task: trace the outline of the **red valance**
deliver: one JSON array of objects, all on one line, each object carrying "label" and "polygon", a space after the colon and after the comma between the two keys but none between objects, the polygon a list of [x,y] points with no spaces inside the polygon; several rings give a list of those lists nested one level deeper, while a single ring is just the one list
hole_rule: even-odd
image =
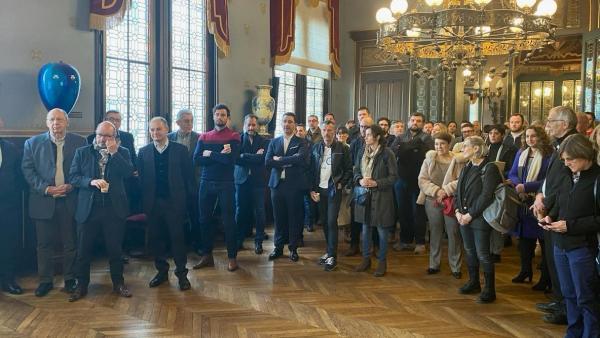
[{"label": "red valance", "polygon": [[328,7],[330,15],[330,26],[329,33],[330,37],[329,41],[330,47],[330,59],[332,70],[336,78],[342,77],[341,76],[340,45],[339,22],[339,0],[328,0]]},{"label": "red valance", "polygon": [[271,55],[275,65],[286,64],[289,60],[294,47],[295,27],[295,19],[296,5],[294,0],[270,0],[270,28],[271,50]]},{"label": "red valance", "polygon": [[97,30],[108,30],[118,25],[124,18],[130,4],[130,0],[90,0],[89,19],[89,28]]},{"label": "red valance", "polygon": [[207,0],[207,22],[209,31],[214,37],[216,45],[225,57],[229,54],[230,46],[230,42],[228,22],[228,9],[227,0]]}]

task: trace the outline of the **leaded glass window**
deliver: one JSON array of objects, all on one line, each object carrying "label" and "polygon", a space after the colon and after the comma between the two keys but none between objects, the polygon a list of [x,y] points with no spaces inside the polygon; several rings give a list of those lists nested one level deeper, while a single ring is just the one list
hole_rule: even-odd
[{"label": "leaded glass window", "polygon": [[205,0],[172,0],[171,15],[171,102],[173,122],[172,129],[177,131],[178,127],[175,123],[176,113],[182,109],[190,109],[194,115],[194,131],[204,131],[205,113],[207,104],[206,99],[207,68],[205,43],[206,37]]},{"label": "leaded glass window", "polygon": [[296,79],[296,73],[279,70],[275,70],[275,76],[279,78],[279,84],[277,102],[276,124],[275,133],[275,137],[283,135],[283,129],[282,125],[283,121],[283,114],[290,112],[295,112]]},{"label": "leaded glass window", "polygon": [[308,125],[308,116],[315,115],[319,117],[319,121],[323,121],[323,108],[324,86],[324,79],[319,77],[311,76],[307,76],[306,101],[306,116],[307,118],[306,125]]},{"label": "leaded glass window", "polygon": [[150,63],[149,52],[150,30],[150,0],[132,0],[130,8],[127,12],[125,19],[116,27],[106,32],[105,55],[105,103],[107,111],[113,109],[121,112],[123,120],[121,128],[133,134],[135,146],[139,148],[147,143],[148,135],[148,120],[150,112]]}]

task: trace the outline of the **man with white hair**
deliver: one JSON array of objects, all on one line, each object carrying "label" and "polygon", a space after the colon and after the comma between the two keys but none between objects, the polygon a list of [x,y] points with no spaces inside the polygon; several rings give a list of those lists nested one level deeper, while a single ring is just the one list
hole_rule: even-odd
[{"label": "man with white hair", "polygon": [[187,147],[191,159],[198,140],[199,134],[193,131],[194,123],[194,119],[193,112],[188,109],[182,109],[177,113],[176,118],[176,123],[179,128],[177,131],[169,132],[168,137],[169,141],[179,143]]},{"label": "man with white hair", "polygon": [[55,108],[48,112],[46,118],[46,125],[49,131],[30,138],[25,142],[22,163],[22,170],[25,178],[30,188],[29,199],[29,215],[34,221],[36,227],[38,272],[40,284],[35,292],[35,296],[42,297],[46,295],[53,289],[54,273],[53,251],[56,246],[56,233],[60,235],[63,251],[63,270],[65,285],[65,291],[72,292],[76,287],[74,268],[76,253],[74,215],[76,203],[76,195],[68,177],[69,171],[76,149],[86,145],[86,140],[81,136],[66,131],[70,121],[67,114],[63,109]]}]

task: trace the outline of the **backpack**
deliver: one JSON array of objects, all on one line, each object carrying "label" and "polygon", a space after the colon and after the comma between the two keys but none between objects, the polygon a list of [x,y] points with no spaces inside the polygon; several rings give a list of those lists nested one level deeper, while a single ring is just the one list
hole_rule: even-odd
[{"label": "backpack", "polygon": [[[518,195],[513,187],[505,183],[502,173],[500,171],[500,175],[502,178],[502,182],[496,188],[494,194],[494,200],[483,212],[483,217],[492,228],[503,234],[510,232],[514,228],[518,221],[518,212],[521,202]],[[492,162],[487,164],[482,171],[482,178],[489,165],[495,165],[497,170],[499,170],[496,165]]]}]

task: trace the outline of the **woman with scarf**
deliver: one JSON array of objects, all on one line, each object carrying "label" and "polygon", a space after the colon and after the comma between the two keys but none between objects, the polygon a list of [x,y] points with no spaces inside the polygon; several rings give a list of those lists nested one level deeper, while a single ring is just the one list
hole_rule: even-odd
[{"label": "woman with scarf", "polygon": [[[519,211],[519,219],[513,234],[519,238],[518,248],[521,262],[520,273],[512,279],[512,283],[524,283],[527,279],[530,283],[533,277],[532,262],[535,253],[536,241],[539,240],[543,247],[543,231],[537,224],[537,220],[529,208],[535,199],[535,195],[544,180],[550,158],[554,150],[546,133],[540,126],[529,126],[525,132],[525,142],[522,148],[518,151],[508,176],[524,204]],[[544,262],[539,283],[533,289],[545,290],[549,283],[549,276]]]},{"label": "woman with scarf", "polygon": [[386,147],[383,129],[376,125],[372,125],[365,130],[365,147],[359,151],[354,168],[354,182],[357,187],[362,187],[356,191],[367,191],[369,197],[359,203],[359,198],[355,200],[354,220],[363,224],[362,233],[362,247],[363,261],[353,270],[357,272],[367,271],[371,265],[371,246],[372,232],[375,228],[379,236],[379,252],[377,253],[378,265],[374,275],[379,278],[384,275],[387,267],[386,260],[389,231],[396,224],[393,187],[397,177],[397,168],[396,161],[393,151]]}]

